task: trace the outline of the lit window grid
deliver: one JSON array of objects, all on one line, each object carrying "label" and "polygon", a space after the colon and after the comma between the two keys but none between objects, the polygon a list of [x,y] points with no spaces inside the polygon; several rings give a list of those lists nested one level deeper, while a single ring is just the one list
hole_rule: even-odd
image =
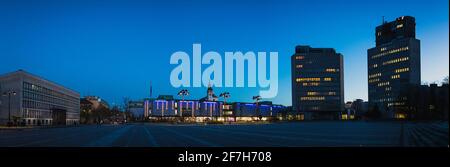
[{"label": "lit window grid", "polygon": [[409,60],[409,57],[403,57],[399,58],[383,62],[382,64],[384,65],[388,65],[397,63],[407,61]]},{"label": "lit window grid", "polygon": [[409,47],[400,47],[402,48],[393,49],[386,51],[384,51],[380,53],[374,55],[370,58],[373,59],[378,58],[383,56],[390,55],[396,53],[402,52],[404,51],[408,51],[409,49]]}]

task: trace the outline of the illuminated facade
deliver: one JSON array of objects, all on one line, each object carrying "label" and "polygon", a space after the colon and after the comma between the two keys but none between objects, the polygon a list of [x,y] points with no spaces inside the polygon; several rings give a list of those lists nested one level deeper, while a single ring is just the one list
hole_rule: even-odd
[{"label": "illuminated facade", "polygon": [[[2,95],[7,91],[13,91],[17,93],[8,100],[8,97],[4,96],[0,96],[1,103],[0,106],[0,124],[6,124],[9,118],[17,124],[30,125],[63,125],[78,124],[80,119],[80,97],[79,93],[44,79],[21,70],[0,76],[0,91]],[[10,115],[8,107],[10,103]]]},{"label": "illuminated facade", "polygon": [[145,111],[144,109],[145,103],[143,101],[139,100],[140,101],[129,101],[127,107],[129,112],[133,115],[134,119],[138,120],[142,120],[143,119],[145,115]]},{"label": "illuminated facade", "polygon": [[369,110],[379,110],[385,118],[406,118],[409,104],[409,95],[408,90],[411,86],[420,85],[421,80],[420,71],[420,41],[415,38],[415,18],[408,16],[402,16],[389,23],[385,22],[376,28],[375,37],[376,35],[376,47],[368,49],[368,80]]},{"label": "illuminated facade", "polygon": [[157,121],[168,120],[176,121],[180,120],[187,121],[203,122],[210,121],[222,121],[226,122],[271,120],[276,117],[279,113],[285,109],[285,107],[281,105],[275,105],[268,101],[259,102],[258,104],[254,103],[234,102],[224,104],[223,100],[219,102],[216,95],[215,97],[212,86],[208,86],[207,92],[207,96],[198,100],[188,100],[174,99],[174,97],[170,95],[161,95],[154,99],[145,99],[141,102],[140,100],[138,107],[139,111],[138,117],[143,116],[148,119]]},{"label": "illuminated facade", "polygon": [[300,112],[304,112],[306,119],[337,119],[340,112],[344,110],[344,98],[343,65],[343,56],[331,48],[312,48],[308,46],[297,46],[295,53],[291,58],[292,88],[292,102],[294,111]]}]

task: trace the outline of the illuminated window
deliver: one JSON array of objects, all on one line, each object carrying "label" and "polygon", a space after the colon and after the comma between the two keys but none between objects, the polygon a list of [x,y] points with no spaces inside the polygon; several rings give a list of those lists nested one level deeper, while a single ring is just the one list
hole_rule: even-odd
[{"label": "illuminated window", "polygon": [[303,101],[321,101],[325,100],[325,97],[321,96],[315,96],[311,97],[301,97],[300,100]]},{"label": "illuminated window", "polygon": [[386,86],[390,84],[389,82],[380,82],[382,83],[378,83],[377,86],[379,87]]},{"label": "illuminated window", "polygon": [[397,28],[398,29],[403,27],[403,24],[400,24],[396,26]]},{"label": "illuminated window", "polygon": [[303,68],[303,65],[301,64],[297,65],[296,64],[296,68]]},{"label": "illuminated window", "polygon": [[400,113],[396,114],[395,113],[395,118],[400,119],[405,119],[406,118],[406,114]]},{"label": "illuminated window", "polygon": [[299,82],[308,82],[315,81],[319,81],[322,79],[318,78],[297,78],[296,81]]},{"label": "illuminated window", "polygon": [[324,71],[329,72],[334,72],[339,71],[339,69],[329,68],[328,68]]},{"label": "illuminated window", "polygon": [[388,55],[396,53],[406,51],[410,49],[407,47],[401,47],[403,48],[392,49],[387,51],[383,51],[380,53],[376,54],[371,57],[372,59]]},{"label": "illuminated window", "polygon": [[307,95],[310,96],[314,96],[320,94],[317,92],[307,92]]},{"label": "illuminated window", "polygon": [[332,81],[332,78],[328,77],[324,78],[324,81]]},{"label": "illuminated window", "polygon": [[300,60],[304,59],[304,56],[296,56],[295,58],[296,60]]},{"label": "illuminated window", "polygon": [[374,78],[376,79],[369,79],[369,83],[379,82],[381,80],[378,78]]},{"label": "illuminated window", "polygon": [[375,74],[369,75],[369,78],[381,77],[381,73],[377,73]]},{"label": "illuminated window", "polygon": [[328,92],[328,95],[336,95],[336,92]]},{"label": "illuminated window", "polygon": [[407,66],[406,68],[396,69],[395,72],[396,73],[408,72],[409,70],[409,69]]},{"label": "illuminated window", "polygon": [[391,79],[396,79],[400,78],[400,75],[398,74],[397,75],[393,75],[392,74]]},{"label": "illuminated window", "polygon": [[383,61],[383,65],[393,64],[396,63],[405,61],[409,60],[409,57],[401,57],[403,58],[399,58],[391,60],[384,62]]},{"label": "illuminated window", "polygon": [[321,84],[318,82],[308,82],[310,83],[306,82],[301,84],[303,85],[301,86],[318,86]]},{"label": "illuminated window", "polygon": [[347,120],[348,119],[347,114],[341,114],[341,119],[343,120]]}]

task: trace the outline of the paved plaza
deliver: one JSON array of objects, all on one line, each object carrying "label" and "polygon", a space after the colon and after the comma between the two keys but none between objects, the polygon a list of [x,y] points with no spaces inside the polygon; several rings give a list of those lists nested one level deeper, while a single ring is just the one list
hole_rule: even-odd
[{"label": "paved plaza", "polygon": [[44,128],[30,128],[18,130],[0,130],[0,146],[5,147],[192,147],[201,146],[212,147],[279,147],[317,147],[336,147],[349,146],[356,147],[365,146],[369,147],[376,146],[429,146],[448,147],[448,122],[414,123],[384,122],[367,122],[363,121],[349,122],[327,121],[316,121],[312,122],[299,122],[283,123],[236,125],[192,125],[186,124],[182,125],[147,123],[139,123],[120,125],[83,125],[72,127]]}]

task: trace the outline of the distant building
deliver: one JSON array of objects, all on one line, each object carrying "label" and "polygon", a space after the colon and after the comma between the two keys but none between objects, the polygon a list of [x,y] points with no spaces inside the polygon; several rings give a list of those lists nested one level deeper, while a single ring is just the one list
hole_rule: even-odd
[{"label": "distant building", "polygon": [[420,71],[420,41],[415,38],[415,18],[410,16],[402,16],[391,22],[385,22],[376,28],[375,34],[376,38],[376,47],[368,49],[368,81],[369,109],[380,111],[383,117],[401,119],[408,117],[405,111],[408,111],[408,104],[411,103],[408,89],[420,85],[421,80]]},{"label": "distant building", "polygon": [[362,119],[365,115],[368,110],[368,102],[361,99],[355,99],[357,100],[345,102],[347,103],[345,105],[345,110],[341,113],[340,118],[342,120],[347,120]]},{"label": "distant building", "polygon": [[[80,100],[83,101],[91,102],[90,103],[92,108],[95,109],[100,108],[98,107],[103,107],[107,109],[111,108],[110,107],[108,103],[108,102],[101,98],[97,96],[85,96],[85,97]],[[83,102],[85,103],[87,102]]]},{"label": "distant building", "polygon": [[[6,124],[9,118],[17,124],[36,125],[63,125],[78,124],[80,119],[80,95],[76,92],[55,83],[21,70],[14,72],[5,74],[0,76],[0,93],[7,96],[0,96],[2,102],[0,105],[0,124]],[[16,92],[16,94],[11,96],[10,102],[8,99],[7,92]],[[10,118],[8,107],[10,103]]]},{"label": "distant building", "polygon": [[127,107],[128,105],[128,111],[131,112],[132,115],[135,120],[143,120],[144,118],[145,112],[145,108],[144,101],[142,100],[139,100],[135,101],[129,101]]},{"label": "distant building", "polygon": [[352,102],[351,109],[355,111],[355,116],[356,118],[360,118],[364,116],[364,115],[368,110],[368,102],[361,99],[357,99]]},{"label": "distant building", "polygon": [[232,104],[233,108],[234,108],[235,116],[241,118],[245,117],[249,117],[252,119],[257,120],[261,119],[265,119],[269,117],[276,117],[285,107],[281,105],[275,105],[271,103],[273,102],[267,101],[262,101],[257,104],[255,103],[250,103],[236,102]]},{"label": "distant building", "polygon": [[449,116],[449,84],[447,83],[440,86],[436,85],[438,84],[422,85],[419,87],[418,91],[414,97],[414,103],[417,107],[417,110],[412,110],[416,112],[411,114],[411,119],[422,120],[448,120]]},{"label": "distant building", "polygon": [[224,102],[218,100],[214,93],[213,88],[209,86],[206,93],[207,96],[198,100],[184,100],[176,99],[171,95],[161,95],[154,99],[145,99],[143,103],[144,108],[142,109],[149,119],[154,120],[177,120],[181,119],[187,121],[203,122],[208,121],[224,121],[228,122],[241,121],[249,121],[268,120],[268,118],[277,116],[278,112],[285,108],[283,105],[274,105],[270,102],[264,101],[257,104],[253,103],[245,103],[237,102],[224,104]]},{"label": "distant building", "polygon": [[344,109],[339,116],[341,120],[351,120],[355,119],[355,110],[351,107],[353,102],[351,101],[349,101],[345,103]]},{"label": "distant building", "polygon": [[156,117],[172,116],[176,116],[177,114],[177,112],[175,110],[175,105],[176,101],[174,99],[172,95],[160,95],[157,99],[147,100],[146,99],[145,103],[150,105],[147,106],[150,107],[149,112],[149,116]]},{"label": "distant building", "polygon": [[101,119],[103,119],[101,115],[107,114],[110,110],[111,109],[108,103],[103,99],[97,96],[86,96],[80,99],[80,109],[81,113],[80,122],[84,124],[89,123],[98,123],[104,120]]},{"label": "distant building", "polygon": [[305,119],[338,119],[340,112],[344,111],[344,87],[343,64],[343,56],[331,48],[312,48],[309,46],[297,46],[294,54],[291,58],[292,88],[292,97],[293,111],[302,112],[305,114]]},{"label": "distant building", "polygon": [[216,96],[210,83],[209,85],[208,83],[207,96],[204,96],[206,97],[200,99],[200,101],[218,101],[218,96]]}]

